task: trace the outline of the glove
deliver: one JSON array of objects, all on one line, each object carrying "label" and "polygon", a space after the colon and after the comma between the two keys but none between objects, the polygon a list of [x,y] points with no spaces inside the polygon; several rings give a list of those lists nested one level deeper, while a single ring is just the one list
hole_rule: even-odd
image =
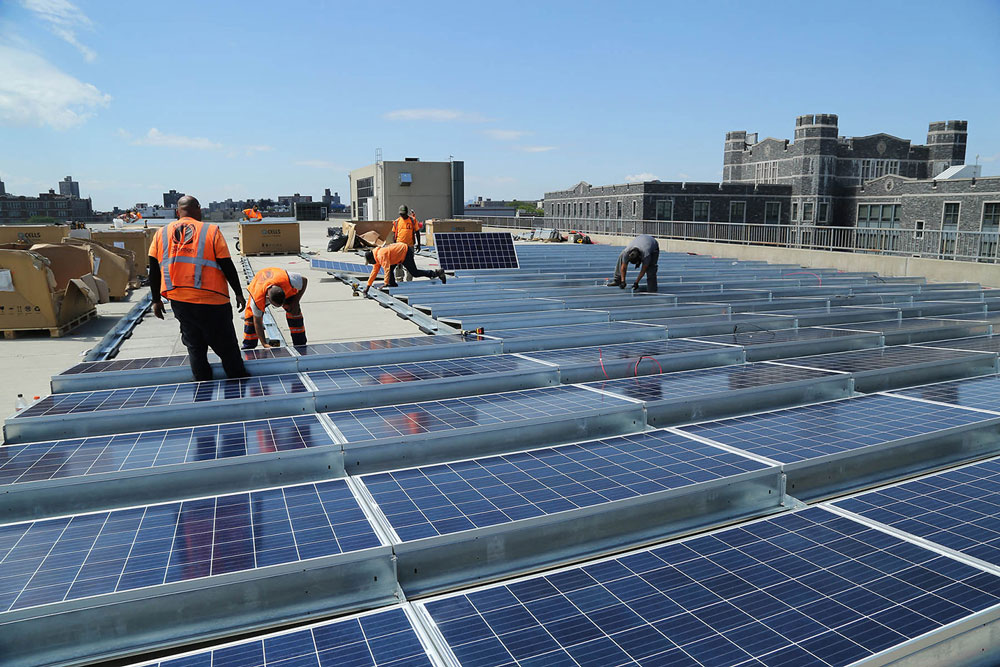
[{"label": "glove", "polygon": [[638,290],[639,288],[639,282],[637,281],[632,285],[632,289],[634,290]]}]

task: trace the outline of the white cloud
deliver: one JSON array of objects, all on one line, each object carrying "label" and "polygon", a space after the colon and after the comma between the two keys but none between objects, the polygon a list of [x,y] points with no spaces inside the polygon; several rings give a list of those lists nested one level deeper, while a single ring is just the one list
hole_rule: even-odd
[{"label": "white cloud", "polygon": [[648,181],[657,180],[657,178],[654,174],[647,172],[642,172],[642,173],[626,175],[625,182],[630,183],[634,183]]},{"label": "white cloud", "polygon": [[319,169],[343,170],[346,171],[347,169],[341,165],[324,160],[314,159],[309,159],[307,160],[302,160],[294,162],[296,165]]},{"label": "white cloud", "polygon": [[205,138],[166,134],[152,127],[146,135],[132,141],[132,145],[139,145],[196,150],[216,150],[222,148],[222,144]]},{"label": "white cloud", "polygon": [[1000,152],[992,155],[984,157],[977,156],[979,162],[992,162],[1000,160]]},{"label": "white cloud", "polygon": [[21,0],[21,4],[27,9],[35,14],[43,21],[48,24],[50,31],[79,50],[87,62],[93,62],[96,58],[96,53],[77,39],[76,30],[80,29],[93,30],[93,22],[79,8],[67,0]]},{"label": "white cloud", "polygon": [[478,113],[449,109],[425,109],[401,109],[388,112],[383,115],[383,119],[397,121],[465,122],[477,123],[489,121],[486,117]]},{"label": "white cloud", "polygon": [[515,149],[523,152],[534,153],[548,152],[549,151],[555,150],[556,146],[516,146]]},{"label": "white cloud", "polygon": [[484,130],[484,134],[495,140],[502,141],[514,141],[531,133],[526,131],[510,130],[490,129],[488,130]]},{"label": "white cloud", "polygon": [[94,114],[95,109],[108,106],[111,97],[90,84],[84,83],[58,69],[39,55],[0,44],[0,124],[17,125],[49,126],[58,129],[65,129],[79,125]]}]

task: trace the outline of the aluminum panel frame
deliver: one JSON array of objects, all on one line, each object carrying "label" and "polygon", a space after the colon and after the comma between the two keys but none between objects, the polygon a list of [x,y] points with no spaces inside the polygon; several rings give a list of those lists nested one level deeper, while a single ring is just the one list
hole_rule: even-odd
[{"label": "aluminum panel frame", "polygon": [[[665,373],[744,363],[745,359],[743,346],[726,347],[719,345],[717,349],[701,350],[679,353],[656,355],[647,355],[631,359],[613,359],[595,363],[558,363],[562,383],[580,383],[658,373]],[[639,372],[634,372],[638,366]]]},{"label": "aluminum panel frame", "polygon": [[666,327],[648,325],[632,329],[610,333],[586,333],[557,336],[540,336],[536,338],[521,338],[502,341],[503,353],[523,353],[571,347],[578,347],[598,345],[649,341],[667,339],[667,332]]}]

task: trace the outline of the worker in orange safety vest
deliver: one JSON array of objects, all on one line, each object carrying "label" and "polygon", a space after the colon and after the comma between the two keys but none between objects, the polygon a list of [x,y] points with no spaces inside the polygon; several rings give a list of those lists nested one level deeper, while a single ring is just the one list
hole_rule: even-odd
[{"label": "worker in orange safety vest", "polygon": [[431,270],[421,270],[416,267],[413,248],[400,241],[367,251],[365,255],[366,264],[374,265],[363,293],[366,298],[370,289],[377,277],[380,269],[384,272],[385,287],[394,287],[398,285],[393,276],[393,267],[401,263],[413,276],[441,279],[442,283],[446,283],[446,276],[443,269]]},{"label": "worker in orange safety vest", "polygon": [[262,220],[263,216],[259,211],[256,204],[251,207],[253,208],[244,209],[242,212],[244,216],[244,220],[255,221]]},{"label": "worker in orange safety vest", "polygon": [[149,275],[153,315],[164,320],[164,305],[160,297],[166,297],[180,325],[182,342],[187,349],[194,379],[200,381],[211,380],[213,376],[207,357],[209,347],[220,357],[227,376],[231,378],[247,376],[233,325],[233,313],[230,303],[229,288],[233,290],[239,309],[246,306],[238,274],[231,258],[224,236],[217,225],[203,223],[201,207],[197,199],[191,196],[184,196],[177,202],[176,213],[178,219],[164,226],[154,238],[149,248]]},{"label": "worker in orange safety vest", "polygon": [[268,267],[257,272],[248,288],[250,298],[244,314],[244,330],[243,349],[253,349],[260,340],[263,347],[271,347],[264,334],[263,319],[264,311],[268,305],[284,308],[293,346],[305,345],[307,341],[303,317],[300,306],[301,298],[307,288],[308,280],[300,274],[273,267]]},{"label": "worker in orange safety vest", "polygon": [[[393,223],[389,242],[401,242],[413,248],[415,252],[419,251],[421,246],[420,237],[420,226],[413,212],[405,205],[400,205],[399,210],[399,217]],[[398,264],[395,270],[395,280],[405,280],[409,281],[413,280],[413,275],[406,271],[402,264]]]}]

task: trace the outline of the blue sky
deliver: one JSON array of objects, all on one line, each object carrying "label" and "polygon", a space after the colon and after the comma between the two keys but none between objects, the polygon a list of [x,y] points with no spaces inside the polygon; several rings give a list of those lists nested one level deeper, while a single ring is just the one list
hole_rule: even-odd
[{"label": "blue sky", "polygon": [[71,173],[99,209],[156,201],[171,187],[207,200],[299,193],[319,196],[325,186],[346,195],[348,170],[371,163],[378,147],[385,158],[462,159],[466,161],[466,197],[534,197],[584,181],[603,184],[643,179],[719,181],[725,131],[737,129],[790,139],[796,114],[839,113],[841,134],[857,136],[883,131],[923,143],[930,120],[969,120],[968,163],[980,154],[985,174],[1000,174],[1000,2],[994,0],[946,2],[596,2],[256,2],[0,0],[0,179],[15,194],[36,194]]}]

